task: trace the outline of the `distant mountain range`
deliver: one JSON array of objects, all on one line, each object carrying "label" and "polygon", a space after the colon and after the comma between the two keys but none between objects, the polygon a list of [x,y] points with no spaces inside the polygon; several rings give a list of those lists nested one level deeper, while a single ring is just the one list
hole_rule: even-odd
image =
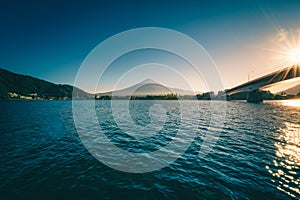
[{"label": "distant mountain range", "polygon": [[84,98],[90,98],[91,95],[80,89],[74,87],[70,85],[66,85],[56,84],[36,78],[30,76],[17,74],[0,68],[0,99],[47,99],[72,99],[73,87],[77,96]]},{"label": "distant mountain range", "polygon": [[96,96],[118,96],[122,97],[133,96],[160,95],[176,94],[184,96],[187,95],[196,95],[191,91],[183,90],[181,89],[169,88],[153,81],[152,79],[147,79],[130,87],[120,90],[113,91],[104,93],[92,94],[86,92],[78,88],[65,84],[56,84],[43,80],[36,78],[30,76],[17,74],[0,68],[0,99],[28,99],[26,100],[35,99],[48,99],[50,100],[71,99],[73,94],[73,88],[74,90],[74,97],[80,99],[90,99]]},{"label": "distant mountain range", "polygon": [[[0,68],[0,99],[24,99],[29,100],[33,99],[62,100],[71,99],[73,94],[73,98],[80,99],[94,99],[96,96],[96,99],[110,99],[111,96],[125,98],[132,97],[159,96],[163,96],[167,94],[168,98],[173,98],[173,96],[168,96],[170,94],[174,95],[187,96],[195,96],[196,94],[192,91],[184,90],[183,89],[169,88],[150,79],[147,79],[141,82],[127,88],[119,90],[109,92],[93,94],[88,93],[79,88],[70,85],[64,84],[56,84],[43,80],[29,76],[17,74]],[[300,92],[300,84],[281,92],[295,95]],[[210,93],[205,93],[204,95],[197,95],[198,100],[199,99],[208,99],[206,98],[202,97]]]}]

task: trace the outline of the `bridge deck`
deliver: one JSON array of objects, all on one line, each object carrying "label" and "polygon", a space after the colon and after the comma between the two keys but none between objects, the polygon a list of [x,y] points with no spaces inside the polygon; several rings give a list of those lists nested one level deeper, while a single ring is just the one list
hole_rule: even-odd
[{"label": "bridge deck", "polygon": [[227,95],[230,95],[241,92],[249,92],[260,89],[265,89],[272,86],[279,84],[281,82],[300,77],[300,64],[296,65],[294,65],[277,71],[253,80],[235,87],[227,90],[225,91]]}]

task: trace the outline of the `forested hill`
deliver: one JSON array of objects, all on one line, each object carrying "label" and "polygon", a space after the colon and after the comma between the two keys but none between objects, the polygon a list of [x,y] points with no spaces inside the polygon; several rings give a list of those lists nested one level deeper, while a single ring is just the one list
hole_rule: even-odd
[{"label": "forested hill", "polygon": [[[72,98],[73,86],[67,85],[56,84],[36,78],[30,76],[17,74],[0,68],[0,99],[29,99],[27,100],[34,99],[68,99]],[[80,98],[87,98],[91,96],[91,95],[75,87],[76,95]]]}]

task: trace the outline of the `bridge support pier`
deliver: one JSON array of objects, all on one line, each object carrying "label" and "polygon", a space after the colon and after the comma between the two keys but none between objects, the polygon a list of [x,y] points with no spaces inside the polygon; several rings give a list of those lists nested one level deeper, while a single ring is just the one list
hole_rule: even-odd
[{"label": "bridge support pier", "polygon": [[262,102],[263,102],[263,95],[261,91],[259,90],[255,90],[250,92],[247,94],[247,102],[257,103]]}]

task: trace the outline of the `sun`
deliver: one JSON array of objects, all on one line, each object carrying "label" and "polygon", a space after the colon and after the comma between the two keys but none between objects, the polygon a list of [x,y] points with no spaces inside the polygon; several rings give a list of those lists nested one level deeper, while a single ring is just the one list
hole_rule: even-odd
[{"label": "sun", "polygon": [[273,53],[271,57],[274,62],[275,65],[285,66],[289,66],[293,65],[300,64],[300,27],[298,28],[290,29],[289,31],[285,29],[279,29],[277,36],[273,38],[269,48],[263,48],[268,51]]},{"label": "sun", "polygon": [[295,48],[290,49],[287,53],[287,58],[289,61],[290,62],[295,64],[299,64],[300,62],[300,46]]}]

